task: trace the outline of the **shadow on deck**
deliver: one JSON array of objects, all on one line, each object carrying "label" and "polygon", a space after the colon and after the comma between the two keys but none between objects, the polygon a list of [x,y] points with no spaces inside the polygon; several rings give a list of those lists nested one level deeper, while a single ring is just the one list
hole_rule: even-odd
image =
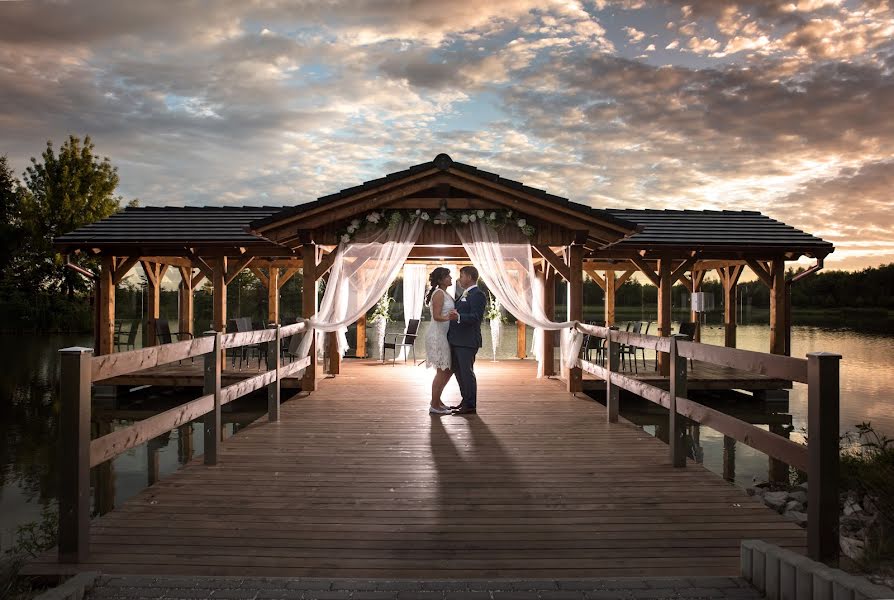
[{"label": "shadow on deck", "polygon": [[[479,414],[474,416],[429,417],[427,410],[431,372],[420,367],[384,365],[370,361],[347,361],[336,379],[321,380],[317,392],[285,402],[279,424],[261,420],[222,443],[218,467],[206,467],[197,459],[91,524],[90,562],[77,565],[58,565],[52,553],[28,565],[31,574],[95,569],[106,573],[336,577],[443,578],[658,576],[667,575],[737,575],[740,540],[757,537],[803,553],[806,532],[692,461],[684,470],[669,466],[667,446],[628,422],[608,425],[604,407],[582,396],[571,396],[556,380],[536,380],[532,361],[479,362]],[[457,385],[451,381],[444,401],[458,403]]]}]

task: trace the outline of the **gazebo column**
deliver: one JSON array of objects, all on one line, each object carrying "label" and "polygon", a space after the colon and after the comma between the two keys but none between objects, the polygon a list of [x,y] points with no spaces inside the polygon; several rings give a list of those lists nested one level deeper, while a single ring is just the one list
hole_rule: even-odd
[{"label": "gazebo column", "polygon": [[359,358],[366,358],[367,328],[367,318],[365,314],[357,321],[356,348],[355,355]]},{"label": "gazebo column", "polygon": [[213,288],[212,298],[213,318],[213,330],[222,333],[226,333],[227,309],[227,257],[224,256],[215,258],[210,260],[212,271],[212,276],[211,281]]},{"label": "gazebo column", "polygon": [[192,267],[186,267],[180,266],[179,270],[181,277],[181,282],[178,290],[179,296],[178,325],[178,330],[182,333],[194,334],[194,307],[193,284],[193,276]]},{"label": "gazebo column", "polygon": [[[538,272],[537,276],[542,278],[542,304],[544,312],[548,319],[553,319],[555,311],[555,288],[556,278],[555,271],[546,265],[543,272]],[[543,330],[544,339],[543,348],[543,376],[553,376],[556,374],[555,365],[554,332]]]},{"label": "gazebo column", "polygon": [[280,324],[280,269],[272,266],[269,268],[267,289],[268,293],[268,314],[267,321],[268,325]]},{"label": "gazebo column", "polygon": [[770,353],[783,355],[787,353],[785,342],[787,329],[790,325],[786,321],[786,296],[785,273],[785,259],[772,260],[770,264],[772,283],[770,291]]},{"label": "gazebo column", "polygon": [[[567,320],[583,321],[583,246],[579,244],[574,244],[567,247],[566,260],[569,271],[568,276]],[[569,370],[567,385],[567,392],[576,393],[582,391],[582,369],[577,366]]]},{"label": "gazebo column", "polygon": [[726,347],[735,348],[737,342],[736,338],[737,318],[737,287],[739,278],[743,270],[743,265],[732,265],[725,267],[721,267],[717,269],[719,276],[720,276],[723,289],[725,335],[724,338]]},{"label": "gazebo column", "polygon": [[97,305],[97,329],[95,345],[95,355],[103,355],[112,353],[113,349],[114,338],[116,271],[116,257],[108,256],[103,256],[101,260],[101,266],[99,279],[97,285],[96,301]]},{"label": "gazebo column", "polygon": [[526,324],[519,320],[516,320],[517,348],[517,358],[523,359],[527,356],[526,341]]},{"label": "gazebo column", "polygon": [[[706,271],[702,270],[693,270],[691,273],[691,281],[692,289],[689,291],[693,294],[697,293],[701,291]],[[701,324],[698,311],[697,312],[691,308],[690,313],[690,321],[696,324],[694,341],[699,342],[701,341]]]},{"label": "gazebo column", "polygon": [[[302,245],[303,273],[302,302],[302,315],[305,319],[309,319],[315,315],[317,311],[317,255],[316,244],[307,243]],[[308,392],[316,390],[316,371],[317,367],[316,354],[316,341],[312,338],[309,352],[310,362],[304,373],[301,386],[302,391]]]},{"label": "gazebo column", "polygon": [[162,280],[169,266],[145,261],[140,261],[145,273],[148,285],[145,320],[146,324],[144,338],[144,346],[152,346],[157,345],[156,319],[160,318],[160,295]]},{"label": "gazebo column", "polygon": [[[673,281],[672,277],[673,267],[673,261],[668,258],[660,258],[658,262],[658,327],[659,335],[663,337],[669,337],[672,332],[671,312],[672,302],[672,291]],[[668,354],[659,352],[658,357],[659,373],[663,376],[670,376],[670,363]]]},{"label": "gazebo column", "polygon": [[604,292],[604,315],[605,327],[610,327],[615,324],[616,314],[616,275],[614,270],[606,270],[603,288]]}]

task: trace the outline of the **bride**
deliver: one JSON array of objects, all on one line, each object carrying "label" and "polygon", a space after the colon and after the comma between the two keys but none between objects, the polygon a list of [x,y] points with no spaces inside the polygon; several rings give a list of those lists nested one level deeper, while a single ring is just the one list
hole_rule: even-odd
[{"label": "bride", "polygon": [[450,321],[455,319],[455,306],[454,299],[445,291],[453,282],[448,268],[438,267],[429,275],[429,282],[431,286],[425,298],[425,303],[430,306],[432,320],[425,337],[426,367],[437,369],[432,384],[432,392],[429,413],[435,415],[451,414],[451,410],[441,402],[441,393],[452,376],[451,363],[451,352],[447,336]]}]

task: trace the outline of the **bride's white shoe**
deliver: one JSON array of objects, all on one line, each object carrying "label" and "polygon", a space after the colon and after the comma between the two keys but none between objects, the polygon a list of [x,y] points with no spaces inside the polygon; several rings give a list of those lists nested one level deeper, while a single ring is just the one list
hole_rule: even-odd
[{"label": "bride's white shoe", "polygon": [[434,415],[445,415],[453,413],[449,408],[445,407],[441,408],[432,407],[430,406],[429,410],[429,414]]}]

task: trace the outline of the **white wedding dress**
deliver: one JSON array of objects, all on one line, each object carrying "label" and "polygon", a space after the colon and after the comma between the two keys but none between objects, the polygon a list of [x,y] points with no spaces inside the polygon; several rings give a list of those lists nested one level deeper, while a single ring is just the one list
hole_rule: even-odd
[{"label": "white wedding dress", "polygon": [[[426,367],[444,370],[451,368],[451,353],[447,335],[450,323],[449,321],[437,321],[432,318],[425,338],[426,359],[425,363]],[[443,294],[444,301],[441,313],[441,317],[447,317],[450,311],[455,308],[454,299],[442,289],[438,288],[433,294]]]}]

